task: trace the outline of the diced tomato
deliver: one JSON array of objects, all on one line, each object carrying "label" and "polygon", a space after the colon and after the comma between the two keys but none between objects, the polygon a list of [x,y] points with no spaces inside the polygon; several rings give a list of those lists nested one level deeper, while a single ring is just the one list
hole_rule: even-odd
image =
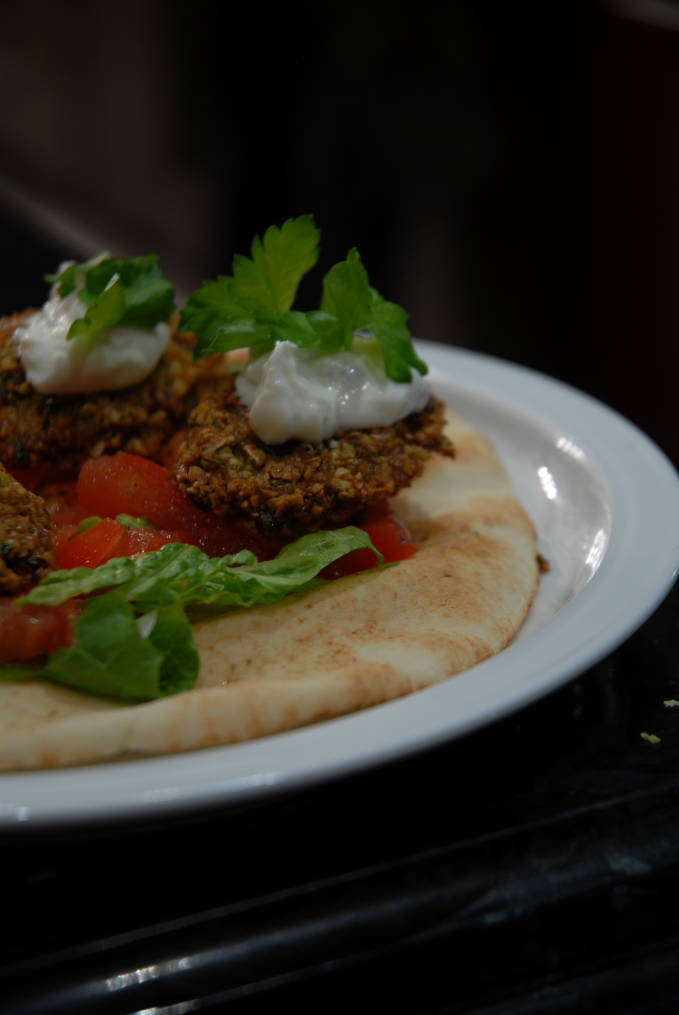
[{"label": "diced tomato", "polygon": [[50,517],[53,525],[57,528],[64,526],[77,525],[86,518],[88,517],[88,513],[80,504],[70,504],[66,503],[58,506],[56,505],[50,508]]},{"label": "diced tomato", "polygon": [[[386,501],[370,508],[356,524],[368,534],[374,547],[382,554],[385,563],[392,563],[409,558],[418,551],[406,527],[394,513]],[[332,579],[376,567],[377,559],[372,550],[365,548],[352,551],[323,570],[321,577]]]},{"label": "diced tomato", "polygon": [[157,550],[168,543],[178,541],[174,534],[168,531],[133,528],[126,529],[121,544],[116,551],[116,556],[128,556]]},{"label": "diced tomato", "polygon": [[46,606],[32,606],[18,607],[12,602],[0,602],[0,664],[30,660],[45,655],[49,655],[58,648],[71,643],[73,622],[79,608],[73,602],[54,607]]},{"label": "diced tomato", "polygon": [[417,548],[405,525],[395,516],[374,522],[363,523],[361,527],[367,532],[374,546],[382,553],[385,563],[391,563],[409,558],[417,552]]},{"label": "diced tomato", "polygon": [[55,529],[53,544],[53,549],[58,561],[59,552],[63,546],[79,533],[77,524],[66,524]]},{"label": "diced tomato", "polygon": [[115,455],[89,459],[83,465],[79,474],[77,488],[79,501],[89,514],[113,517],[121,513],[137,517],[142,516],[158,527],[174,527],[198,510],[172,482],[167,469],[149,459],[119,451]]},{"label": "diced tomato", "polygon": [[211,557],[235,553],[242,549],[251,549],[261,560],[275,555],[280,545],[257,534],[242,522],[220,517],[200,509],[174,484],[167,469],[152,460],[119,451],[116,455],[87,460],[81,469],[77,486],[79,500],[87,514],[113,517],[122,513],[137,517],[143,517],[158,528],[172,533],[176,541],[191,543],[198,546]]},{"label": "diced tomato", "polygon": [[260,560],[272,559],[282,547],[282,543],[269,539],[253,530],[243,522],[236,519],[222,518],[206,512],[201,512],[202,518],[200,527],[183,533],[180,541],[192,543],[199,546],[209,557],[219,557],[235,554],[244,549],[249,550]]},{"label": "diced tomato", "polygon": [[127,529],[113,518],[103,518],[93,526],[76,534],[69,540],[56,548],[55,553],[58,569],[68,569],[78,567],[86,567],[93,568],[114,557],[126,555],[122,549]]}]

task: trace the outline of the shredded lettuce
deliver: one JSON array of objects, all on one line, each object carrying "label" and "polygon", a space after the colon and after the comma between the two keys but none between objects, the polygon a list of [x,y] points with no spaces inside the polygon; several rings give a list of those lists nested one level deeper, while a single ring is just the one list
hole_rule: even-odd
[{"label": "shredded lettuce", "polygon": [[312,216],[305,215],[268,229],[261,240],[258,236],[253,240],[250,259],[242,255],[235,255],[232,274],[206,283],[189,297],[181,316],[182,327],[197,336],[196,357],[248,347],[253,359],[272,351],[277,341],[286,340],[324,355],[344,349],[355,351],[354,339],[357,332],[373,334],[379,345],[387,378],[399,382],[410,382],[412,367],[424,375],[428,367],[415,355],[407,325],[407,313],[400,307],[383,299],[371,285],[357,250],[350,250],[346,259],[332,267],[324,278],[321,304],[318,310],[306,312],[291,310],[301,279],[317,262],[319,233]]},{"label": "shredded lettuce", "polygon": [[15,666],[0,668],[0,679],[13,680],[41,677],[91,693],[131,701],[149,700],[193,687],[199,671],[198,653],[194,645],[189,617],[276,602],[294,592],[305,592],[323,583],[317,576],[327,565],[355,549],[372,548],[376,555],[376,565],[384,560],[363,530],[351,526],[336,530],[311,533],[285,546],[273,560],[259,562],[249,550],[221,558],[210,558],[195,546],[175,543],[135,557],[114,559],[94,569],[80,568],[50,572],[33,590],[16,600],[16,605],[59,605],[75,597],[87,597],[77,623],[74,645],[56,650],[41,669]]}]

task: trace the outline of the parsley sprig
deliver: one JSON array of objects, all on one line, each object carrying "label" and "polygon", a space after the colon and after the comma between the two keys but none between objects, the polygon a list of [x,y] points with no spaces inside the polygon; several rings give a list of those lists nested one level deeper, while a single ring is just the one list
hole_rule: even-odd
[{"label": "parsley sprig", "polygon": [[424,374],[427,368],[414,351],[407,325],[407,313],[399,306],[386,300],[371,286],[357,250],[350,250],[345,260],[334,265],[324,278],[319,310],[301,312],[292,309],[301,279],[318,261],[319,232],[311,215],[305,215],[268,228],[262,239],[254,237],[250,258],[240,254],[234,257],[232,274],[206,283],[189,297],[181,317],[182,328],[197,335],[196,357],[248,347],[253,359],[270,352],[277,341],[286,340],[323,354],[353,349],[356,332],[371,332],[379,345],[387,378],[399,382],[410,382],[411,367]]},{"label": "parsley sprig", "polygon": [[168,320],[175,308],[174,295],[172,285],[162,272],[156,255],[146,255],[129,259],[114,257],[103,254],[83,263],[70,265],[59,273],[45,276],[46,281],[57,284],[57,293],[62,299],[74,292],[87,309],[84,316],[73,322],[67,334],[68,339],[80,336],[89,337],[114,327],[125,326],[151,330],[159,323]]}]

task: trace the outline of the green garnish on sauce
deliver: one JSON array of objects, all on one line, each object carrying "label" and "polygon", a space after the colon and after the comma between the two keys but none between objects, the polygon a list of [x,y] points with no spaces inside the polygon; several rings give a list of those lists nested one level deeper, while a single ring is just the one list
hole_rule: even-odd
[{"label": "green garnish on sauce", "polygon": [[157,256],[153,254],[127,259],[102,254],[86,262],[70,265],[59,273],[45,276],[46,281],[57,284],[57,293],[62,299],[74,292],[87,309],[85,315],[72,323],[67,334],[68,340],[81,335],[89,337],[114,327],[136,327],[150,331],[158,324],[168,320],[175,308],[173,286],[160,269]]},{"label": "green garnish on sauce", "polygon": [[412,367],[424,375],[428,369],[415,353],[407,326],[407,312],[400,307],[383,299],[370,284],[358,252],[352,248],[345,260],[333,266],[324,278],[321,302],[318,310],[302,312],[291,310],[302,278],[317,263],[319,232],[311,215],[285,221],[281,227],[271,226],[264,235],[253,240],[250,259],[240,254],[234,257],[232,274],[204,284],[189,297],[181,317],[182,328],[197,335],[196,357],[248,347],[254,359],[271,351],[277,341],[290,341],[300,347],[315,350],[322,355],[344,350],[355,351],[354,340],[357,332],[370,332],[379,344],[387,378],[399,382],[410,382]]},{"label": "green garnish on sauce", "polygon": [[233,609],[274,603],[295,592],[307,592],[324,582],[317,576],[329,564],[355,549],[373,548],[378,566],[384,560],[363,530],[349,525],[342,529],[310,533],[284,547],[274,559],[260,562],[250,550],[219,558],[210,558],[194,545],[175,543],[135,557],[113,559],[93,569],[84,567],[51,572],[35,588],[15,601],[17,606],[35,604],[58,606],[75,597],[87,597],[77,623],[74,644],[56,650],[42,669],[16,666],[0,667],[1,680],[47,679],[90,693],[132,701],[149,700],[192,688],[199,673],[199,659],[189,621]]}]

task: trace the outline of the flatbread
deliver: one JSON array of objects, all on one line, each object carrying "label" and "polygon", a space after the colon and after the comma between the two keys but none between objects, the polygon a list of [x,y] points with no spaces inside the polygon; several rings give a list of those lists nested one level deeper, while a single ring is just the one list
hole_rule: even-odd
[{"label": "flatbread", "polygon": [[41,681],[0,684],[0,770],[40,769],[199,749],[264,736],[369,707],[445,680],[503,649],[512,640],[530,608],[538,583],[536,539],[532,524],[515,497],[503,467],[489,442],[459,417],[450,414],[447,431],[457,449],[455,459],[434,455],[420,480],[396,498],[396,508],[421,549],[396,567],[345,577],[309,593],[292,596],[277,605],[241,610],[196,625],[195,638],[202,659],[199,680],[193,690],[145,704],[123,705]]}]

